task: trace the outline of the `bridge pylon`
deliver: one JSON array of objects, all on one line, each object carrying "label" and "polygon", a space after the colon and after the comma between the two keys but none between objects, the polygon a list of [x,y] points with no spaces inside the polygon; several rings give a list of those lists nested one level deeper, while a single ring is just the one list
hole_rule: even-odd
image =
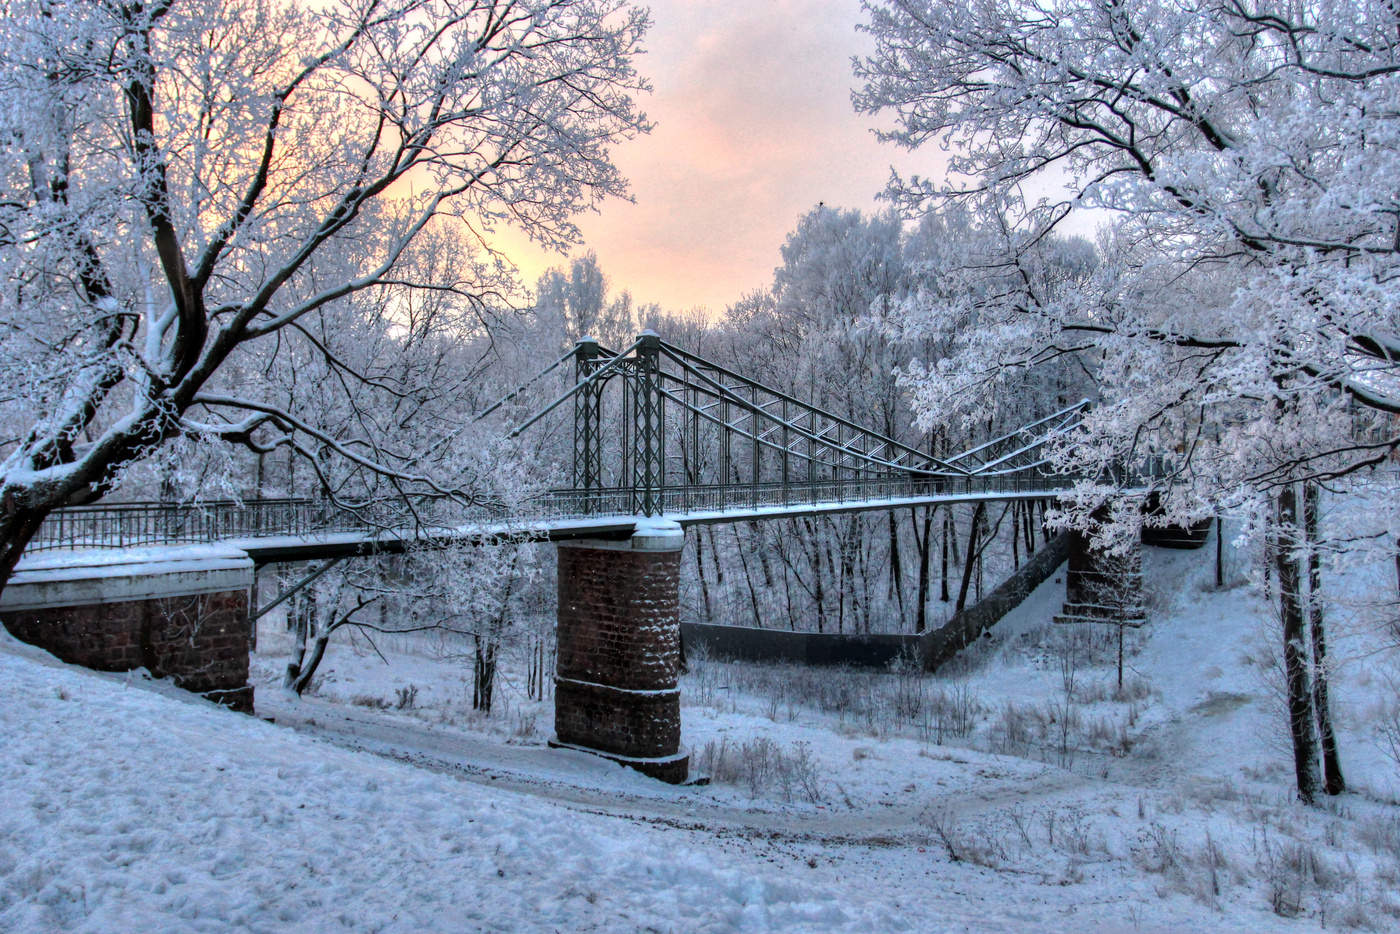
[{"label": "bridge pylon", "polygon": [[606,361],[598,341],[584,336],[575,346],[575,371],[578,390],[574,395],[574,416],[573,487],[584,494],[581,505],[586,515],[598,510],[597,493],[602,485],[602,458],[601,437],[603,380],[591,379]]}]

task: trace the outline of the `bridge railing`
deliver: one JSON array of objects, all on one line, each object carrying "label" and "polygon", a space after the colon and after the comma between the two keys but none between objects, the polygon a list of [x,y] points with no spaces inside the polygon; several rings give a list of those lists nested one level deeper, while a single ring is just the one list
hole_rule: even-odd
[{"label": "bridge railing", "polygon": [[676,514],[771,508],[796,508],[804,505],[878,503],[886,501],[954,496],[997,496],[1016,497],[1047,493],[1067,488],[1073,482],[1070,478],[1041,476],[858,478],[795,483],[776,481],[740,484],[689,486],[663,490],[660,495],[664,513]]},{"label": "bridge railing", "polygon": [[[309,535],[342,532],[359,533],[388,528],[400,528],[408,524],[402,510],[371,509],[345,510],[324,499],[284,498],[276,499],[206,501],[189,504],[134,502],[68,507],[50,513],[26,549],[30,552],[77,547],[136,547],[154,545],[210,543],[235,539]],[[417,506],[418,519],[425,524],[447,518],[429,504]]]},{"label": "bridge railing", "polygon": [[[768,508],[797,508],[804,505],[873,503],[894,500],[970,496],[1015,497],[1046,495],[1069,488],[1075,481],[1072,477],[1039,475],[850,478],[813,481],[770,481],[673,486],[654,491],[664,516]],[[579,518],[604,515],[631,515],[633,494],[632,488],[606,488],[592,491],[553,490],[531,501],[542,518]]]},{"label": "bridge railing", "polygon": [[[489,504],[467,507],[448,501],[416,501],[411,511],[393,503],[347,511],[326,500],[299,498],[209,501],[194,504],[116,503],[55,509],[41,526],[27,550],[35,552],[59,548],[122,547],[213,542],[253,538],[323,535],[333,533],[400,534],[413,529],[432,531],[469,528],[475,525],[500,531],[529,530],[551,522],[634,514],[635,492],[630,487],[586,490],[551,490],[514,505]],[[971,476],[857,478],[803,482],[772,481],[668,487],[653,492],[663,515],[736,512],[870,502],[968,497],[1019,497],[1049,495],[1072,484],[1072,478],[1041,476]]]}]

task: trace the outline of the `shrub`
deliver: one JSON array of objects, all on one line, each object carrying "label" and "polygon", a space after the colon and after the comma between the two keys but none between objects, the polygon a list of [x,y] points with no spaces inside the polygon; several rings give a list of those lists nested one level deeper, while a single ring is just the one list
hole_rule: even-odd
[{"label": "shrub", "polygon": [[816,804],[823,799],[818,769],[808,743],[799,741],[793,744],[790,751],[785,751],[769,737],[759,737],[739,743],[731,743],[723,737],[717,742],[710,739],[696,757],[698,769],[709,774],[714,782],[743,786],[755,798],[771,789],[776,790],[787,803],[799,797]]}]

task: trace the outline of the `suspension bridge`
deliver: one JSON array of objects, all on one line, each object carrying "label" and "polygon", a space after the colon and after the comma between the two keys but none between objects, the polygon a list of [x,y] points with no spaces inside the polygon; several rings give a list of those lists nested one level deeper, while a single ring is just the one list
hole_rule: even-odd
[{"label": "suspension bridge", "polygon": [[127,502],[65,508],[52,514],[33,539],[27,552],[82,548],[123,548],[170,544],[222,544],[246,551],[257,565],[401,551],[419,541],[487,541],[509,537],[556,541],[630,537],[640,520],[661,517],[681,525],[734,522],[983,500],[1042,499],[1063,493],[1077,478],[1047,470],[1047,444],[1076,428],[1088,402],[1081,401],[972,448],[942,457],[917,449],[688,352],[646,332],[622,352],[613,352],[588,338],[479,415],[484,419],[505,409],[534,385],[572,362],[575,377],[569,389],[508,430],[513,437],[527,432],[552,414],[573,408],[571,484],[508,503],[448,497],[355,504],[306,498],[246,499],[195,503]]},{"label": "suspension bridge", "polygon": [[[1081,479],[1050,469],[1049,448],[1079,426],[1088,403],[1081,401],[962,451],[939,455],[905,443],[645,333],[619,352],[586,338],[477,417],[501,421],[515,438],[551,419],[573,440],[567,484],[510,502],[452,496],[363,504],[307,499],[254,499],[196,504],[112,503],[58,510],[41,525],[4,596],[0,609],[10,630],[96,667],[145,667],[181,678],[179,666],[208,672],[208,655],[188,648],[217,630],[212,648],[230,659],[225,681],[205,693],[236,692],[251,707],[246,654],[229,628],[247,627],[288,592],[257,612],[228,580],[235,569],[272,563],[317,561],[321,564],[291,589],[306,586],[337,561],[358,555],[400,552],[422,542],[557,541],[559,588],[555,693],[556,744],[605,755],[667,781],[685,781],[689,760],[679,744],[679,567],[687,526],[965,502],[1045,499],[1064,493]],[[94,608],[95,598],[116,576],[105,562],[78,557],[101,549],[137,549],[193,544],[216,550],[205,567],[220,583],[189,584],[190,574],[144,552],[130,584],[102,604],[144,602],[140,611]],[[62,577],[66,563],[71,574],[109,583],[80,597],[13,598],[31,576],[36,595]],[[1087,591],[1124,570],[1099,568],[1087,551],[1070,561],[1070,592]],[[214,605],[243,607],[217,628],[189,622]],[[169,596],[174,593],[201,595],[196,609],[171,610]],[[529,409],[550,379],[562,383],[552,401]],[[165,664],[158,650],[164,637],[180,662]],[[84,601],[85,628],[73,624],[76,603]],[[148,584],[163,574],[183,591]],[[1104,609],[1081,595],[1078,605],[1092,614]],[[89,631],[107,633],[97,651]],[[1120,488],[1144,485],[1118,478]]]}]

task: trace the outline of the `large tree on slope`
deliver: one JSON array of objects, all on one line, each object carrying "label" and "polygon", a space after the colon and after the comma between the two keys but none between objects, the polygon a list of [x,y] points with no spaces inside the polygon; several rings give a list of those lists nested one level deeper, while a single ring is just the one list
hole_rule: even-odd
[{"label": "large tree on slope", "polygon": [[[358,297],[390,317],[415,289],[449,294],[467,311],[484,307],[500,284],[499,261],[487,247],[492,226],[507,223],[554,247],[577,240],[572,215],[626,189],[608,154],[610,145],[648,128],[632,97],[646,87],[632,66],[648,17],[621,0],[335,0],[309,8],[286,0],[48,2],[16,0],[0,20],[4,197],[0,202],[0,264],[4,277],[0,371],[0,587],[42,520],[55,507],[100,496],[130,463],[176,436],[238,443],[260,450],[287,444],[319,460],[334,456],[402,488],[452,494],[454,485],[426,470],[416,453],[371,436],[385,425],[367,418],[353,435],[319,430],[315,412],[286,411],[252,385],[225,379],[246,358],[282,341],[304,341],[318,354],[316,316]],[[486,252],[455,264],[446,278],[416,279],[402,262],[422,236],[450,219]],[[346,383],[399,395],[348,360],[326,359]]]},{"label": "large tree on slope", "polygon": [[[950,359],[912,380],[924,405],[958,409],[998,391],[1003,376],[1076,352],[1094,367],[1104,394],[1070,456],[1088,469],[1160,453],[1173,465],[1171,507],[1182,516],[1214,506],[1248,504],[1271,525],[1275,558],[1296,564],[1298,531],[1293,484],[1344,475],[1384,460],[1400,443],[1400,197],[1393,183],[1400,156],[1400,13],[1386,0],[1324,0],[1302,4],[1260,0],[1072,0],[1063,4],[1025,0],[871,0],[865,3],[877,51],[856,67],[863,82],[856,104],[869,111],[893,110],[899,123],[887,136],[910,147],[941,139],[951,152],[949,181],[901,180],[892,191],[905,206],[919,211],[940,200],[970,203],[981,215],[1008,218],[1001,271],[1018,267],[1025,250],[1078,205],[1108,209],[1113,223],[1103,242],[1106,258],[1090,286],[1051,301],[1031,287],[990,291],[977,309],[982,333],[964,342]],[[1284,586],[1289,695],[1300,701],[1307,692],[1299,612]],[[1307,765],[1307,704],[1291,712],[1303,797],[1317,784]],[[939,303],[914,299],[904,310],[913,317],[941,314]],[[1069,182],[1068,197],[1034,199]]]}]

